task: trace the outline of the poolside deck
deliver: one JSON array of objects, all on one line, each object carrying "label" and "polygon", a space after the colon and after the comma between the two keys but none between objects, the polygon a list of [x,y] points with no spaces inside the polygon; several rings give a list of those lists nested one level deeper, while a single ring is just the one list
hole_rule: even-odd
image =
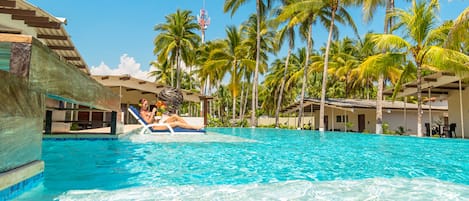
[{"label": "poolside deck", "polygon": [[130,124],[128,125],[124,125],[124,134],[118,135],[104,134],[109,133],[110,127],[99,128],[93,129],[89,129],[77,131],[72,131],[66,134],[44,134],[42,139],[63,140],[70,140],[74,139],[81,140],[108,140],[127,139],[131,141],[139,143],[152,142],[220,142],[256,142],[252,140],[239,137],[227,135],[211,132],[207,132],[205,135],[201,134],[176,134],[172,135],[168,134],[152,135],[137,135],[136,133],[140,131],[141,125],[137,124]]}]

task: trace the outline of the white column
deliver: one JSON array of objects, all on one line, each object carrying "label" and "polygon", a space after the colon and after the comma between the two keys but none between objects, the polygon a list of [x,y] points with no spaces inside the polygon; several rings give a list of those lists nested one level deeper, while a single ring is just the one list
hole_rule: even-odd
[{"label": "white column", "polygon": [[335,119],[334,108],[331,108],[332,112],[332,118],[331,116],[332,125],[332,129],[334,132],[335,127],[335,123],[334,125]]},{"label": "white column", "polygon": [[431,85],[428,89],[429,106],[429,112],[428,110],[429,115],[429,119],[430,131],[430,138],[432,135],[432,129],[431,131],[432,125],[432,108],[431,93]]},{"label": "white column", "polygon": [[407,97],[408,96],[404,97],[404,129],[405,129],[404,131],[406,134],[407,130],[407,118],[406,111],[407,113],[406,109],[407,110],[406,106],[407,98]]},{"label": "white column", "polygon": [[460,109],[461,123],[461,127],[462,137],[464,140],[464,132],[465,134],[464,125],[464,117],[463,110],[462,97],[462,93],[461,78],[459,81],[459,97]]},{"label": "white column", "polygon": [[344,126],[344,129],[346,133],[347,131],[347,125],[348,121],[347,112],[348,111],[344,110],[344,118],[342,122],[343,122]]}]

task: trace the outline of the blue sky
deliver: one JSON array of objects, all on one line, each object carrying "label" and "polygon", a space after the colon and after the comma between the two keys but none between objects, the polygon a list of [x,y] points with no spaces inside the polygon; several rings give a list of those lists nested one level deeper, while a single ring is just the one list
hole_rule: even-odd
[{"label": "blue sky", "polygon": [[[157,34],[153,29],[156,24],[165,22],[165,16],[179,9],[191,10],[195,16],[203,5],[203,0],[68,0],[60,0],[56,1],[46,0],[28,0],[34,5],[57,17],[65,17],[69,23],[65,27],[77,49],[93,72],[103,73],[128,73],[138,77],[145,76],[149,69],[149,62],[155,59],[153,52],[153,40]],[[206,33],[206,41],[225,37],[225,27],[229,25],[238,25],[247,19],[250,14],[255,12],[255,1],[253,0],[241,7],[237,13],[232,17],[228,14],[223,13],[224,0],[206,0],[205,7],[211,18],[211,24]],[[370,29],[380,33],[383,29],[383,9],[378,10],[373,21],[368,24],[362,23],[361,9],[352,7],[349,11],[353,16],[362,36]],[[440,14],[441,20],[453,19],[469,5],[469,0],[440,0],[441,7]],[[321,27],[316,27],[313,36],[315,43],[315,48],[324,44],[327,38],[327,30]],[[349,28],[341,28],[339,36],[354,36]],[[397,7],[407,8],[410,4],[397,0]]]}]

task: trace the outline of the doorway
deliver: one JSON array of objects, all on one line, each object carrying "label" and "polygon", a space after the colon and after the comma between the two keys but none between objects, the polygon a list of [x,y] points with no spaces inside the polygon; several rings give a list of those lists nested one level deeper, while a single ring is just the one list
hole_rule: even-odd
[{"label": "doorway", "polygon": [[358,117],[358,130],[359,132],[363,132],[365,129],[365,115],[363,114],[359,114]]},{"label": "doorway", "polygon": [[328,116],[324,116],[324,121],[325,131],[326,131],[330,130],[328,128]]}]

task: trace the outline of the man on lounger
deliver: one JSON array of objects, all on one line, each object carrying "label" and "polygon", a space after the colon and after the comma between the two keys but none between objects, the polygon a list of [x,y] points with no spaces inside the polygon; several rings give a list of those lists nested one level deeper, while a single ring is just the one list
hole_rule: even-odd
[{"label": "man on lounger", "polygon": [[[196,126],[188,124],[184,119],[175,114],[169,116],[165,114],[162,113],[162,114],[161,118],[155,118],[156,113],[158,112],[158,108],[154,107],[151,112],[147,110],[150,108],[147,100],[142,98],[139,102],[140,110],[140,115],[146,122],[150,124],[155,123],[165,123],[169,125],[173,128],[178,127],[189,129],[199,130],[203,128],[203,126]],[[166,130],[167,128],[166,126],[162,125],[160,126],[154,126],[153,129],[158,130]]]}]

